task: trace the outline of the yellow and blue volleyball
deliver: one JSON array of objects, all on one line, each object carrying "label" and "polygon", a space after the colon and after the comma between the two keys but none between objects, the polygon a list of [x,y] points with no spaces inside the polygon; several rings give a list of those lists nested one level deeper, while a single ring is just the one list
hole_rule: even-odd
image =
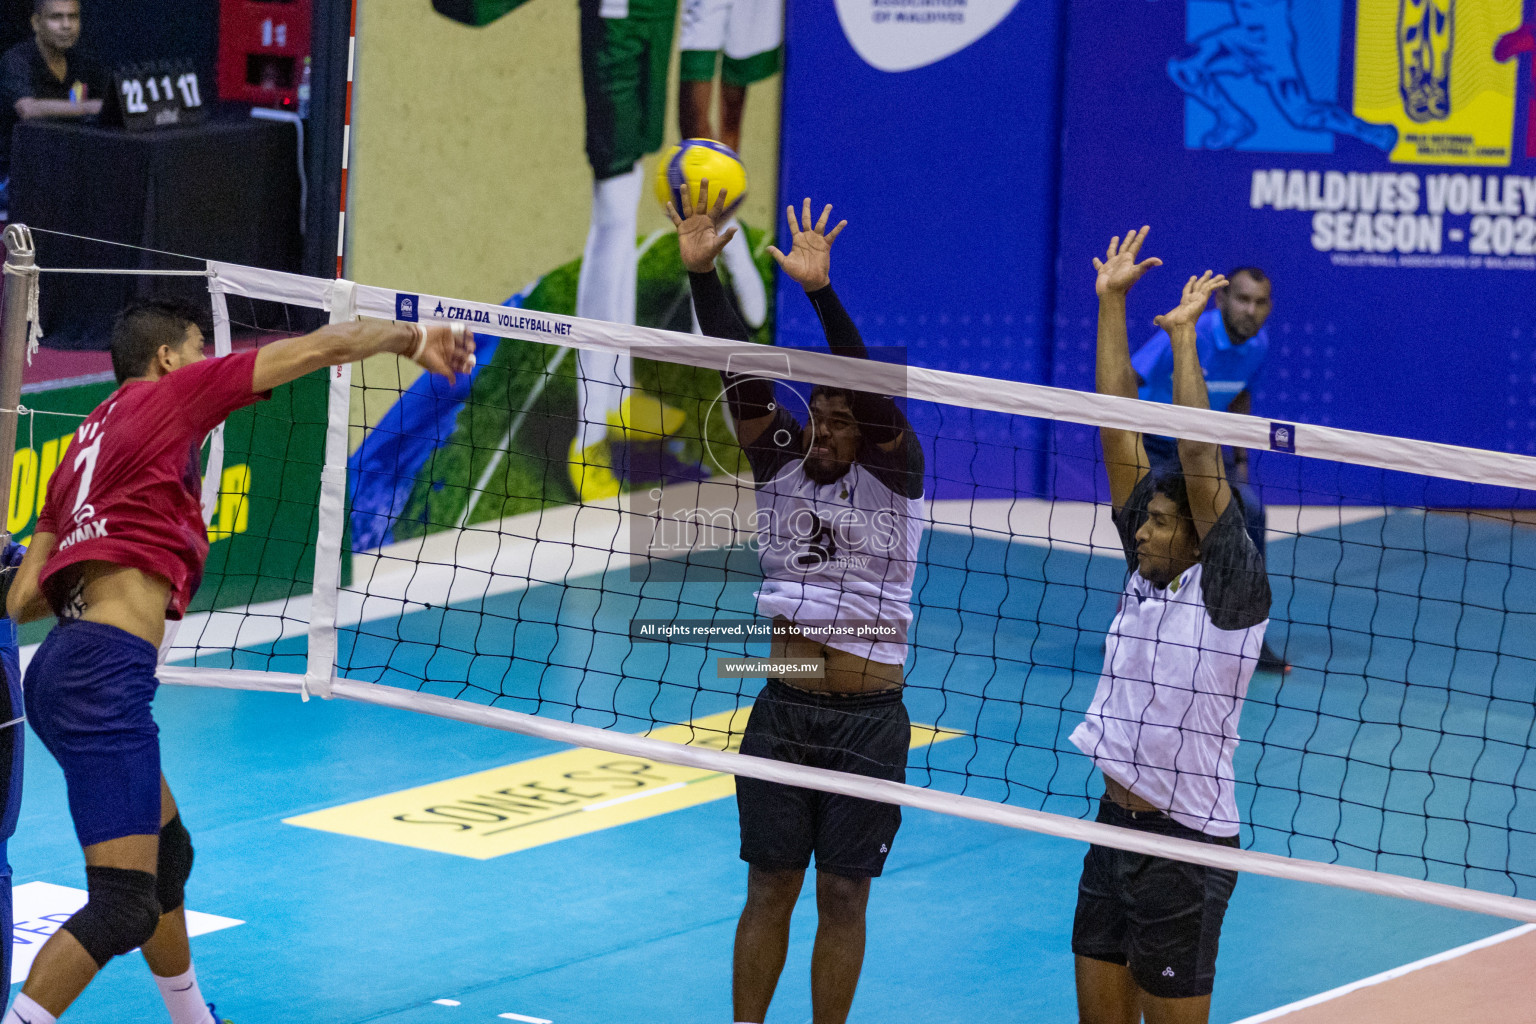
[{"label": "yellow and blue volleyball", "polygon": [[662,205],[671,202],[682,216],[683,211],[682,188],[689,185],[689,194],[697,208],[700,182],[706,179],[709,184],[708,205],[712,208],[722,188],[726,193],[726,208],[728,213],[734,211],[745,196],[747,189],[746,171],[735,151],[720,142],[706,139],[688,139],[671,148],[659,164],[656,179],[656,194]]}]

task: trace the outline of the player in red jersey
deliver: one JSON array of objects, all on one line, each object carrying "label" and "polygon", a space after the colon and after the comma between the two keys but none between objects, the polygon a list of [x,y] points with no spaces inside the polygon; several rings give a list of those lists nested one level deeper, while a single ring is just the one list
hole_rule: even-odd
[{"label": "player in red jersey", "polygon": [[206,1024],[215,1017],[198,989],[188,946],[181,894],[192,863],[192,846],[160,769],[158,731],[151,714],[157,657],[166,619],[181,619],[201,579],[208,543],[200,505],[199,449],[209,431],[234,411],[268,397],[271,389],[317,370],[390,351],[449,378],[473,368],[472,343],[461,329],[375,321],[340,324],[235,355],[207,360],[195,314],[171,304],[153,303],[129,307],[116,319],[111,356],[120,387],[83,421],[67,458],[52,478],[36,531],[7,598],[7,612],[20,623],[53,614],[59,617],[28,668],[24,687],[27,719],[64,771],[72,819],[85,855],[89,899],[43,946],[4,1024],[52,1024],[110,959],[141,947],[176,1024]]}]

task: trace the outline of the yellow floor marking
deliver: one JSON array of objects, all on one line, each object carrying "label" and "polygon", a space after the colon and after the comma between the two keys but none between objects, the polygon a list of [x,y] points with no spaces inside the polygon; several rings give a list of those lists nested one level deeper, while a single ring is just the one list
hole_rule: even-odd
[{"label": "yellow floor marking", "polygon": [[[478,859],[488,859],[716,800],[734,795],[734,776],[583,748],[579,748],[289,818],[288,824]],[[737,750],[750,706],[652,731],[655,739],[723,750]],[[962,734],[914,725],[911,744],[914,749]]]}]

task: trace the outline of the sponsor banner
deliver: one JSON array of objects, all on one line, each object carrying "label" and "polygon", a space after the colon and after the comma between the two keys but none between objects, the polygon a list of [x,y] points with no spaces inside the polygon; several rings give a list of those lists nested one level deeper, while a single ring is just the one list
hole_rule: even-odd
[{"label": "sponsor banner", "polygon": [[[732,796],[735,776],[583,748],[567,751],[286,819],[288,824],[476,859],[488,859]],[[750,705],[649,732],[651,738],[727,751],[737,751],[750,711]],[[911,745],[916,748],[960,735],[914,724]]]},{"label": "sponsor banner", "polygon": [[1495,48],[1501,36],[1520,25],[1522,0],[1357,0],[1354,111],[1362,120],[1396,127],[1399,136],[1389,158],[1395,163],[1506,167],[1510,164],[1516,97],[1516,67],[1496,60]]},{"label": "sponsor banner", "polygon": [[[833,281],[869,345],[904,350],[908,365],[1035,383],[1049,382],[1060,85],[1066,4],[987,0],[791,0],[787,24],[780,208],[808,197],[849,221],[833,252]],[[931,498],[1009,497],[1040,493],[1048,434],[1044,421],[979,412],[959,427],[954,410],[915,401],[905,411],[925,444]],[[825,347],[822,327],[798,284],[780,277],[778,344],[803,348]],[[779,247],[788,243],[781,217]]]},{"label": "sponsor banner", "polygon": [[[1250,182],[1249,205],[1253,210],[1298,211],[1310,216],[1285,218],[1297,229],[1306,231],[1312,250],[1325,253],[1370,253],[1386,257],[1378,261],[1329,260],[1334,265],[1524,269],[1518,260],[1507,264],[1502,257],[1536,257],[1536,175],[1390,172],[1255,168]],[[1427,261],[1397,258],[1418,255],[1448,256],[1452,259]]]},{"label": "sponsor banner", "polygon": [[992,31],[1011,11],[1019,0],[837,0],[835,5],[839,23],[857,54],[873,67],[886,72],[900,72],[922,67],[959,53]]},{"label": "sponsor banner", "polygon": [[[1065,79],[1056,330],[1051,378],[1057,386],[1093,390],[1096,308],[1091,259],[1131,226],[1152,225],[1144,254],[1164,260],[1129,296],[1128,325],[1133,352],[1153,337],[1152,317],[1171,308],[1188,274],[1253,265],[1268,276],[1273,309],[1264,324],[1268,356],[1244,382],[1255,416],[1536,455],[1536,331],[1529,314],[1536,281],[1536,163],[1520,144],[1523,101],[1536,87],[1518,72],[1526,13],[1518,0],[1200,0],[1157,4],[1083,0],[1071,5]],[[1530,500],[1505,488],[1426,483],[1422,478],[1338,467],[1294,457],[1278,435],[1251,463],[1251,476],[1269,501],[1501,506]],[[1057,424],[1052,481],[1058,497],[1107,499],[1096,431]]]},{"label": "sponsor banner", "polygon": [[425,303],[419,306],[421,319],[448,322],[459,322],[488,333],[493,333],[499,330],[517,332],[521,335],[542,335],[554,339],[570,337],[573,325],[550,316],[540,316],[517,309],[487,304],[455,304],[450,300],[428,296]]},{"label": "sponsor banner", "polygon": [[[784,0],[755,0],[751,7],[655,0],[582,4],[603,29],[580,32],[541,4],[408,2],[378,5],[358,43],[361,64],[396,68],[391,74],[360,78],[354,135],[370,174],[356,182],[348,244],[348,277],[399,284],[390,298],[399,319],[463,322],[479,332],[476,370],[452,389],[433,382],[407,361],[373,360],[354,376],[354,405],[363,411],[352,435],[349,547],[365,551],[447,529],[639,491],[667,478],[698,479],[733,470],[742,459],[722,414],[708,415],[720,391],[718,374],[562,349],[573,328],[550,314],[692,332],[688,286],[672,226],[652,187],[672,148],[689,137],[721,140],[739,156],[743,173],[734,192],[739,238],[722,256],[722,276],[759,341],[772,342],[775,319],[767,232],[779,218],[776,181]],[[423,189],[418,152],[453,154],[453,187]],[[506,301],[488,309],[446,303],[445,294]],[[446,58],[462,70],[450,87],[435,66]],[[409,154],[391,139],[402,134],[415,140]],[[450,230],[422,232],[422,223],[452,225]]]}]

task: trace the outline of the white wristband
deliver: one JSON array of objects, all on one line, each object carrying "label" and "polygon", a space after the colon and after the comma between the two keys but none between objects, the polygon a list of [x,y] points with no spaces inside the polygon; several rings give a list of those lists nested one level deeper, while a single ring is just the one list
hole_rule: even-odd
[{"label": "white wristband", "polygon": [[418,361],[426,349],[428,338],[428,332],[426,327],[419,323],[408,324],[413,330],[417,340],[414,348],[409,357],[414,361]]}]

